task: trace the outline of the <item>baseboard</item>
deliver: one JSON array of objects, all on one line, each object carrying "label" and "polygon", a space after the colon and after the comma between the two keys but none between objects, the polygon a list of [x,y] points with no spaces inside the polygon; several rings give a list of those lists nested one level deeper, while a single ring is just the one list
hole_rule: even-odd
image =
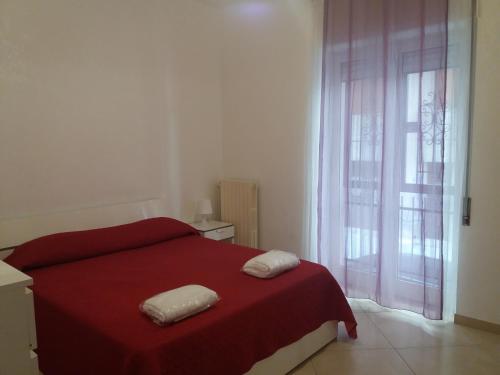
[{"label": "baseboard", "polygon": [[466,326],[477,329],[494,333],[500,334],[500,324],[493,323],[461,315],[455,313],[454,319],[454,323],[457,324]]}]

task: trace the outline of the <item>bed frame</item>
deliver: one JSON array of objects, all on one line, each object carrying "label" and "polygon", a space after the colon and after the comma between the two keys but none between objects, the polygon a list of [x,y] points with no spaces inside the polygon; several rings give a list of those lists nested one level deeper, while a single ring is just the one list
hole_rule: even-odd
[{"label": "bed frame", "polygon": [[329,343],[337,338],[338,321],[328,321],[315,330],[305,335],[304,337],[293,343],[280,349],[272,355],[256,363],[246,375],[286,374]]},{"label": "bed frame", "polygon": [[[338,321],[328,321],[318,328],[297,341],[280,349],[272,355],[256,363],[245,375],[258,375],[281,374],[285,374],[289,372],[325,346],[337,338]],[[41,371],[39,375],[44,375]]]},{"label": "bed frame", "polygon": [[[169,216],[161,211],[161,203],[159,199],[150,199],[143,201],[117,204],[29,216],[14,218],[0,219],[0,260],[8,256],[15,246],[40,236],[67,231],[91,229],[122,224],[157,216]],[[328,321],[317,329],[307,334],[297,341],[280,349],[272,355],[256,363],[245,375],[285,374],[297,366],[337,337],[338,321]]]}]

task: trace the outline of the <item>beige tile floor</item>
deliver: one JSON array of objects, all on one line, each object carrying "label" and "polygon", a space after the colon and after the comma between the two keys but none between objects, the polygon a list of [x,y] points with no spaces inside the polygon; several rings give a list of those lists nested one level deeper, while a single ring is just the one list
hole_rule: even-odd
[{"label": "beige tile floor", "polygon": [[460,375],[465,374],[478,375],[489,374],[500,375],[500,336],[447,322],[428,320],[417,314],[384,308],[371,301],[349,299],[350,303],[358,322],[358,340],[350,340],[347,336],[343,325],[339,325],[339,335],[336,342],[331,343],[290,373],[290,375],[327,375],[332,374],[349,375],[368,374],[372,375],[387,374],[415,374],[420,375],[449,374]]}]

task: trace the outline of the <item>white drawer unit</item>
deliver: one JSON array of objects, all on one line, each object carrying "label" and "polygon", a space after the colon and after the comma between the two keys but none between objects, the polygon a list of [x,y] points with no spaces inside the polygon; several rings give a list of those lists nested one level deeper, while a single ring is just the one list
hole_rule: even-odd
[{"label": "white drawer unit", "polygon": [[32,285],[32,279],[27,275],[10,266],[4,262],[0,261],[0,375],[8,375],[12,374],[21,375],[38,375],[38,360],[37,355],[34,351],[37,347],[33,300],[33,292],[27,287]]},{"label": "white drawer unit", "polygon": [[198,230],[203,237],[219,241],[229,241],[234,243],[235,230],[234,226],[230,223],[221,222],[217,221],[211,221],[204,223],[193,223],[191,224],[194,228]]}]

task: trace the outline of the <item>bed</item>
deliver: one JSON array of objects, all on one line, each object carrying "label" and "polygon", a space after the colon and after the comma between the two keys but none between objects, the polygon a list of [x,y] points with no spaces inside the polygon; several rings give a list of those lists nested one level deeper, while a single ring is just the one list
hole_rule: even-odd
[{"label": "bed", "polygon": [[[265,373],[268,357],[285,364],[280,368],[287,371],[297,363],[286,363],[287,354],[298,350],[303,357],[312,354],[301,348],[299,343],[309,340],[313,346],[322,345],[334,335],[337,321],[343,321],[351,338],[356,336],[356,323],[351,310],[338,284],[324,267],[305,261],[298,267],[273,279],[258,279],[240,272],[241,265],[262,251],[203,238],[189,225],[167,218],[154,218],[130,224],[94,230],[55,234],[31,241],[17,248],[5,261],[29,274],[33,279],[40,371],[46,375],[99,375],[220,374]],[[166,327],[158,327],[138,309],[139,303],[151,296],[187,284],[200,284],[216,291],[221,299],[215,306],[197,315]]]}]

